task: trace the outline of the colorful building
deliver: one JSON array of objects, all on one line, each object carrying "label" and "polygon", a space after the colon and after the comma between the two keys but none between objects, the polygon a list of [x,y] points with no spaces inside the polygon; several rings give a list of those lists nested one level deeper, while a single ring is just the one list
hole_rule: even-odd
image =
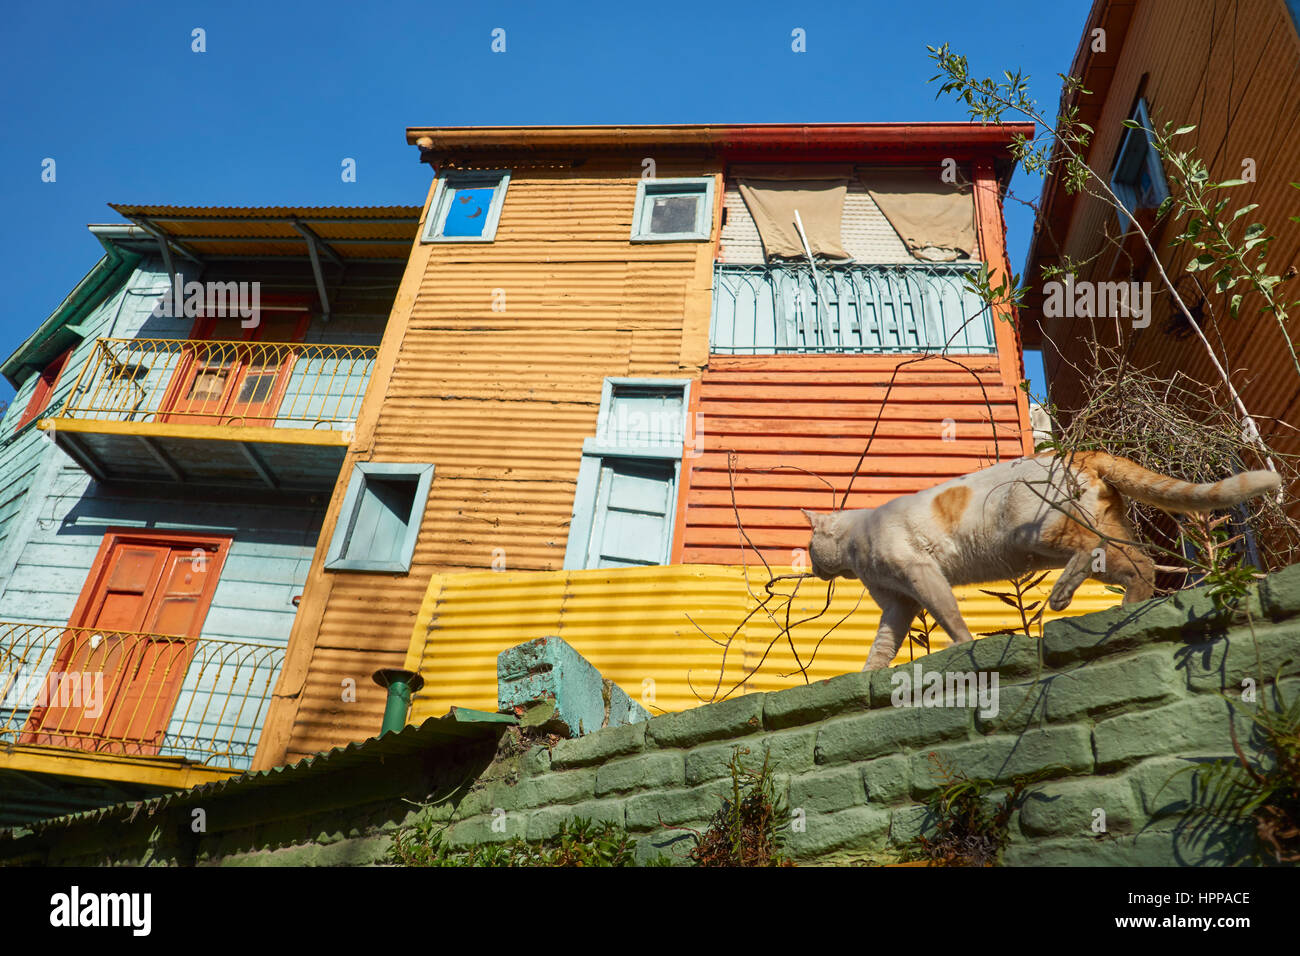
[{"label": "colorful building", "polygon": [[[1300,95],[1300,5],[1284,0],[1246,0],[1227,9],[1204,0],[1095,0],[1068,73],[1083,80],[1064,105],[1078,109],[1078,120],[1095,130],[1085,160],[1129,207],[1145,229],[1163,267],[1270,445],[1282,456],[1300,454],[1300,377],[1284,334],[1272,316],[1261,313],[1259,297],[1247,292],[1236,320],[1230,317],[1232,290],[1217,292],[1211,271],[1189,272],[1188,263],[1199,252],[1188,242],[1172,242],[1187,222],[1156,214],[1163,199],[1180,191],[1144,129],[1126,127],[1127,120],[1153,130],[1195,126],[1176,140],[1178,151],[1191,150],[1206,164],[1211,181],[1246,180],[1220,194],[1231,209],[1259,205],[1233,232],[1234,241],[1257,219],[1274,239],[1267,249],[1270,271],[1285,275],[1300,255],[1300,227],[1291,218],[1300,195],[1292,184],[1300,167],[1300,142],[1293,134]],[[1219,390],[1222,383],[1202,342],[1166,293],[1155,262],[1129,221],[1096,196],[1068,189],[1060,174],[1047,178],[1025,272],[1029,290],[1022,313],[1026,346],[1041,349],[1051,399],[1067,413],[1080,406],[1092,368],[1091,342],[1115,347],[1120,329],[1127,362],[1170,379],[1183,376]],[[1113,315],[1094,318],[1072,309],[1045,311],[1044,266],[1074,262],[1076,283],[1143,283],[1152,290],[1151,312],[1140,321],[1118,323]],[[1293,279],[1277,287],[1294,300]]]},{"label": "colorful building", "polygon": [[[407,137],[435,172],[419,228],[311,565],[254,767],[266,768],[375,734],[385,702],[371,672],[402,667],[422,674],[411,720],[444,713],[453,704],[495,711],[497,654],[511,645],[555,633],[654,712],[861,669],[879,614],[860,586],[784,578],[772,586],[789,597],[764,601],[768,578],[804,569],[809,527],[800,510],[871,506],[1033,449],[1016,316],[990,313],[963,280],[982,265],[1007,270],[1001,198],[1013,167],[1007,146],[1029,127],[905,124],[410,129]],[[960,591],[964,614],[977,633],[1020,624],[1019,613],[983,590]],[[1097,609],[1118,599],[1096,584],[1079,591],[1070,614]]]},{"label": "colorful building", "polygon": [[105,255],[45,322],[0,367],[17,392],[0,429],[0,826],[227,777],[250,766],[330,496],[364,395],[416,228],[420,208],[213,208],[113,205],[127,223],[90,226]]}]

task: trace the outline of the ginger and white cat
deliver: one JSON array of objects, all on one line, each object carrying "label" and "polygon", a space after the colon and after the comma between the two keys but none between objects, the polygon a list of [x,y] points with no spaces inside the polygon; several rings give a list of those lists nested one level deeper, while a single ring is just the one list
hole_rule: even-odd
[{"label": "ginger and white cat", "polygon": [[813,572],[824,581],[837,577],[861,580],[881,610],[880,626],[863,670],[884,669],[893,660],[919,610],[925,608],[955,643],[973,639],[959,611],[952,587],[1001,580],[1033,571],[1064,568],[1050,595],[1049,607],[1062,611],[1088,576],[1125,587],[1124,604],[1147,599],[1153,595],[1154,569],[1151,559],[1133,544],[1135,537],[1121,494],[1172,513],[1200,512],[1229,507],[1280,487],[1280,478],[1271,471],[1250,471],[1208,485],[1186,482],[1150,471],[1132,461],[1100,452],[1083,452],[1064,458],[1046,454],[1005,462],[876,507],[822,514],[804,510],[813,530],[809,551]]}]

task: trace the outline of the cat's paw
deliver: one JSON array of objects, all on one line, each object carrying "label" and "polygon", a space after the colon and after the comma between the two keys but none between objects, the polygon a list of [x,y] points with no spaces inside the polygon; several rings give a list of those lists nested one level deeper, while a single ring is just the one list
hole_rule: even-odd
[{"label": "cat's paw", "polygon": [[1049,596],[1048,605],[1051,610],[1059,612],[1064,610],[1071,604],[1073,594],[1058,594],[1054,592]]}]

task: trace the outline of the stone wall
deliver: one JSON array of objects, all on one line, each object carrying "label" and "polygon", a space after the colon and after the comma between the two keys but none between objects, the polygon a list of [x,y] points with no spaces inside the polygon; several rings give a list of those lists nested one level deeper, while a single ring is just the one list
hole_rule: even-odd
[{"label": "stone wall", "polygon": [[[362,864],[383,862],[394,829],[423,813],[447,823],[450,844],[551,836],[573,816],[615,822],[638,837],[637,859],[684,859],[692,837],[680,827],[703,828],[729,788],[728,762],[736,746],[747,748],[751,765],[768,755],[794,822],[787,849],[803,863],[889,862],[927,820],[926,802],[942,785],[938,765],[1005,784],[1018,775],[1041,774],[1012,823],[1005,864],[1211,864],[1224,862],[1219,847],[1192,839],[1178,812],[1193,795],[1190,774],[1174,774],[1201,759],[1231,755],[1230,720],[1244,743],[1251,738],[1242,691],[1253,686],[1260,703],[1300,694],[1300,570],[1299,565],[1266,579],[1231,623],[1200,590],[1050,623],[1042,640],[994,636],[943,650],[896,670],[851,674],[779,692],[747,695],[570,739],[539,738],[542,728],[513,727],[459,743],[429,722],[272,775],[189,792],[137,807],[123,806],[0,840],[0,863]],[[969,675],[995,695],[958,704],[955,687],[926,696],[927,674]],[[899,706],[901,673],[919,688],[915,706]],[[206,832],[192,833],[194,810],[205,812]]]},{"label": "stone wall", "polygon": [[[614,821],[639,836],[638,858],[683,855],[692,838],[670,826],[703,827],[729,787],[728,761],[735,745],[746,747],[755,763],[767,753],[797,825],[789,836],[789,850],[801,862],[887,861],[926,822],[926,802],[942,784],[933,754],[949,769],[1005,783],[1017,775],[1043,774],[1012,823],[1006,864],[1214,864],[1218,849],[1191,838],[1177,813],[1193,795],[1190,774],[1175,774],[1199,758],[1231,756],[1230,719],[1244,742],[1250,735],[1242,681],[1253,677],[1260,701],[1273,701],[1275,674],[1289,701],[1300,689],[1300,567],[1271,576],[1247,604],[1253,622],[1229,624],[1200,590],[1050,623],[1041,642],[1021,637],[991,637],[931,654],[910,667],[841,676],[805,687],[750,695],[584,736],[494,762],[459,805],[448,835],[453,844],[519,837],[546,838],[572,815]],[[998,707],[952,706],[895,706],[901,670],[914,682],[918,673],[982,672],[998,676]]]}]

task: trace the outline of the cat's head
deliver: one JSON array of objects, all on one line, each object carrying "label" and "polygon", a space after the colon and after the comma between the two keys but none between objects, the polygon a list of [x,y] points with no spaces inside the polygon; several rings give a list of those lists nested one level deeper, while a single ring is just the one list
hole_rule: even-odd
[{"label": "cat's head", "polygon": [[842,540],[836,532],[838,513],[825,514],[801,509],[813,529],[808,551],[813,573],[822,580],[830,580],[837,577],[855,579],[856,575],[852,571]]}]

